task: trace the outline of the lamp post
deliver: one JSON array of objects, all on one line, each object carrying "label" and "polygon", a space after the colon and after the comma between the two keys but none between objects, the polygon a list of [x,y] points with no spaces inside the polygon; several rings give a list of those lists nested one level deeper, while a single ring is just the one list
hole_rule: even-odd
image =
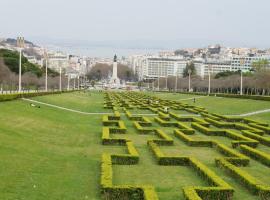
[{"label": "lamp post", "polygon": [[76,77],[73,77],[73,82],[74,80],[73,85],[73,90],[77,89],[76,88]]},{"label": "lamp post", "polygon": [[175,82],[175,92],[177,92],[177,78],[178,78],[176,73]]},{"label": "lamp post", "polygon": [[191,79],[190,81],[191,75],[191,69],[188,69],[189,79],[188,89],[189,93],[191,90]]},{"label": "lamp post", "polygon": [[22,88],[21,85],[21,81],[22,79],[21,80],[22,72],[22,68],[21,64],[23,63],[21,63],[22,57],[22,51],[24,47],[24,38],[22,37],[18,37],[17,40],[17,45],[19,49],[19,91],[20,93]]},{"label": "lamp post", "polygon": [[166,74],[166,90],[168,90],[168,76]]},{"label": "lamp post", "polygon": [[176,70],[175,79],[175,93],[177,90],[177,86],[178,82],[177,84],[178,79],[177,81],[178,77],[178,69]]},{"label": "lamp post", "polygon": [[70,74],[68,74],[68,83],[67,90],[70,90]]},{"label": "lamp post", "polygon": [[80,76],[78,74],[78,91],[80,88]]},{"label": "lamp post", "polygon": [[48,89],[48,55],[46,50],[44,51],[45,65],[45,90],[47,93]]},{"label": "lamp post", "polygon": [[211,75],[210,70],[212,70],[212,67],[209,63],[208,68],[208,95],[210,95],[211,91]]},{"label": "lamp post", "polygon": [[61,62],[58,62],[59,70],[60,74],[59,81],[59,91],[62,91],[62,69],[60,64],[59,63]]},{"label": "lamp post", "polygon": [[243,77],[242,70],[240,70],[240,95],[243,95]]},{"label": "lamp post", "polygon": [[160,73],[160,66],[158,64],[158,92],[160,89],[159,81]]},{"label": "lamp post", "polygon": [[242,67],[245,63],[245,61],[242,57],[242,59],[240,59],[240,95],[243,95],[243,80]]}]

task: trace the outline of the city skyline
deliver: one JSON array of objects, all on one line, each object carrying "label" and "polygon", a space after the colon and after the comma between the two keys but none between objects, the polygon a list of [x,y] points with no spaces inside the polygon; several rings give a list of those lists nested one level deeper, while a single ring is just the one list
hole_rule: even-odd
[{"label": "city skyline", "polygon": [[[181,1],[171,0],[167,2],[150,0],[146,2],[141,0],[134,2],[128,2],[121,0],[117,0],[110,2],[93,0],[89,1],[79,0],[68,4],[63,0],[39,2],[31,0],[24,1],[12,0],[1,2],[0,5],[3,9],[0,21],[2,25],[0,32],[0,37],[11,37],[16,38],[19,34],[39,44],[58,44],[59,47],[70,46],[74,48],[82,44],[91,47],[100,47],[120,49],[171,49],[193,47],[204,47],[210,44],[214,44],[219,43],[226,46],[236,46],[266,48],[270,46],[270,42],[267,37],[270,33],[270,28],[261,23],[267,18],[267,9],[270,5],[268,1],[264,0],[254,1],[246,1],[242,0],[234,1],[230,0],[217,2],[212,0],[195,1]],[[59,15],[59,9],[61,9],[61,15]]]}]

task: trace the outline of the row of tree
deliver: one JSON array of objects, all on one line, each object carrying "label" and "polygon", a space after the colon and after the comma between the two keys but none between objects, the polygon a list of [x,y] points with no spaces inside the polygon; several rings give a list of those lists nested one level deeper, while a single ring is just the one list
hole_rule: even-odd
[{"label": "row of tree", "polygon": [[[256,95],[270,95],[270,71],[266,72],[255,72],[253,75],[243,76],[243,94]],[[210,78],[210,84],[211,92],[218,93],[225,93],[240,94],[240,74],[234,74],[234,75],[223,77],[218,78],[214,78],[214,74]],[[143,86],[153,88],[158,88],[158,84],[161,91],[166,89],[174,91],[174,90],[181,91],[188,91],[189,87],[189,77],[180,77],[170,76],[167,78],[161,78],[152,83],[144,83]],[[197,92],[208,92],[209,80],[207,76],[203,79],[195,75],[191,75],[191,87],[192,91]]]},{"label": "row of tree", "polygon": [[[139,83],[140,86],[154,87],[156,88],[181,91],[189,91],[189,75],[191,76],[190,87],[192,91],[197,92],[208,92],[209,84],[209,77],[207,76],[203,79],[196,74],[194,63],[189,62],[183,72],[183,77],[178,77],[172,76],[165,78],[161,78],[158,80],[156,80],[150,84],[145,84]],[[256,95],[270,95],[270,70],[269,61],[263,59],[252,63],[252,70],[248,72],[242,72],[243,78],[243,94]],[[226,71],[215,74],[210,75],[210,86],[211,92],[218,93],[227,93],[240,94],[240,80],[241,72],[239,71],[231,72],[233,71]]]},{"label": "row of tree", "polygon": [[[89,80],[97,80],[95,81],[105,80],[109,79],[112,74],[113,68],[113,66],[111,65],[101,63],[97,63],[96,65],[92,67],[89,73],[87,73],[87,76]],[[136,77],[132,70],[126,65],[120,64],[118,64],[117,71],[118,76],[121,80],[130,81],[136,81]]]},{"label": "row of tree", "polygon": [[[18,90],[18,85],[19,75],[18,77],[19,69],[19,56],[18,52],[4,49],[0,49],[0,90]],[[45,89],[45,67],[41,67],[37,65],[30,63],[26,57],[22,56],[22,85],[24,89]],[[48,89],[59,89],[59,80],[60,78],[58,73],[48,68]],[[66,88],[68,82],[67,78],[63,74],[62,79],[62,88]]]}]

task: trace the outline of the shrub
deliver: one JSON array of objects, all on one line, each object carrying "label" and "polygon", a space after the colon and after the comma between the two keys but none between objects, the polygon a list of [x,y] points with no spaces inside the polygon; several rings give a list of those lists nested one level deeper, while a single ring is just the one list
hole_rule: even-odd
[{"label": "shrub", "polygon": [[243,130],[242,133],[244,136],[251,138],[258,141],[262,144],[267,145],[265,146],[270,146],[270,138],[261,136],[253,133],[247,130]]},{"label": "shrub", "polygon": [[7,101],[14,100],[20,98],[28,98],[38,96],[48,95],[57,94],[72,92],[76,91],[78,90],[74,90],[70,91],[65,91],[59,92],[61,91],[51,92],[36,92],[24,93],[8,94],[1,94],[0,97],[0,102],[3,101]]},{"label": "shrub", "polygon": [[265,166],[270,166],[270,155],[259,150],[257,150],[246,145],[240,145],[241,152],[242,152],[247,155],[257,160],[263,164],[267,165]]},{"label": "shrub", "polygon": [[176,129],[174,131],[174,135],[178,138],[180,139],[190,146],[207,147],[212,147],[213,143],[212,141],[202,140],[194,140],[190,137],[181,131]]},{"label": "shrub", "polygon": [[253,123],[249,123],[249,127],[250,126],[263,131],[266,133],[270,134],[270,127],[268,127],[261,125]]},{"label": "shrub", "polygon": [[229,157],[224,158],[231,163],[235,165],[242,166],[247,166],[249,163],[249,158],[242,154],[237,152],[232,149],[231,149],[225,145],[218,143],[217,142],[215,146],[218,151],[227,156]]}]

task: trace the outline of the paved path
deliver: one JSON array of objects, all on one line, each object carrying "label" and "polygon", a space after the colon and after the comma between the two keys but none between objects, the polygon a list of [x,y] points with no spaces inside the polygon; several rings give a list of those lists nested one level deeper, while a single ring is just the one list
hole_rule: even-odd
[{"label": "paved path", "polygon": [[[106,113],[98,112],[94,113],[86,112],[81,111],[68,108],[47,103],[45,103],[43,102],[30,99],[22,98],[22,100],[34,103],[36,103],[47,106],[63,110],[71,112],[73,112],[86,115],[105,115],[114,114],[112,113]],[[147,113],[143,114],[133,114],[134,116],[138,115],[136,116],[157,116],[157,114],[154,114]],[[200,115],[196,115],[192,114],[194,115],[184,114],[186,115],[180,115],[183,116],[198,116]],[[124,113],[120,113],[121,115],[126,114]]]},{"label": "paved path", "polygon": [[196,97],[192,97],[183,99],[176,100],[178,101],[189,100],[193,100],[195,98],[196,99],[208,97],[209,96],[194,96]]},{"label": "paved path", "polygon": [[243,117],[247,116],[256,115],[257,114],[270,112],[270,109],[263,109],[265,110],[260,110],[252,112],[242,114],[236,115],[228,115],[231,116],[239,116]]},{"label": "paved path", "polygon": [[[38,101],[30,99],[22,98],[22,100],[34,103],[36,103],[44,105],[51,107],[57,108],[59,109],[68,111],[81,114],[88,115],[100,115],[113,114],[113,113],[94,112],[85,112],[64,107],[51,104]],[[236,115],[225,115],[228,116],[239,116],[243,117],[248,116],[255,115],[257,114],[270,112],[270,109],[263,109],[265,110],[260,110],[252,112]],[[157,116],[157,114],[135,114],[133,115],[152,116]],[[200,115],[188,114],[181,114],[181,116],[190,116],[190,117],[194,116],[198,116]],[[125,113],[120,113],[123,114]],[[203,95],[202,97],[204,97]]]},{"label": "paved path", "polygon": [[59,109],[68,111],[77,113],[87,115],[99,115],[110,114],[114,114],[112,113],[93,113],[85,112],[77,110],[67,108],[51,104],[38,101],[30,99],[22,98],[22,100],[27,101],[34,103],[36,103],[44,105],[51,107],[57,108]]}]

